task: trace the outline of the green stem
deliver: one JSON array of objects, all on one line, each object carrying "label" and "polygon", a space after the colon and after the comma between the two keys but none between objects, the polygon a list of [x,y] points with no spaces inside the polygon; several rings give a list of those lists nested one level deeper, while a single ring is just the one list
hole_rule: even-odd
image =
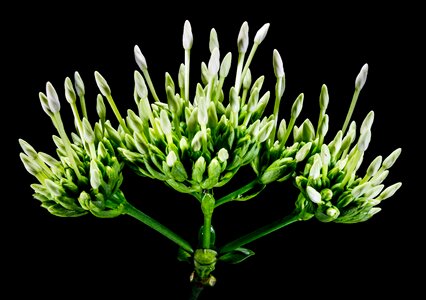
[{"label": "green stem", "polygon": [[241,87],[241,85],[242,83],[250,65],[256,51],[259,45],[258,43],[254,43],[252,47],[247,60],[245,63],[238,86],[236,86],[237,93],[238,95]]},{"label": "green stem", "polygon": [[143,68],[142,71],[144,75],[149,88],[153,97],[156,102],[160,102],[160,101],[157,95],[154,87],[150,76],[147,68]]},{"label": "green stem", "polygon": [[124,211],[127,214],[135,218],[151,228],[155,230],[175,243],[182,248],[192,254],[194,251],[189,243],[165,226],[157,221],[136,208],[127,202]]},{"label": "green stem", "polygon": [[212,215],[210,214],[205,214],[204,217],[203,236],[202,244],[204,249],[210,249],[211,247],[211,225]]},{"label": "green stem", "polygon": [[217,207],[223,204],[236,199],[239,198],[240,195],[250,190],[256,186],[259,182],[257,178],[240,188],[217,200],[215,206],[216,207]]},{"label": "green stem", "polygon": [[220,253],[226,253],[234,250],[264,236],[284,227],[296,221],[300,220],[299,214],[295,212],[283,218],[269,224],[256,230],[237,239],[225,245],[220,249]]},{"label": "green stem", "polygon": [[358,98],[360,91],[359,89],[355,89],[351,103],[342,128],[342,133],[344,134],[350,121],[352,115]]},{"label": "green stem", "polygon": [[184,81],[184,100],[188,102],[189,102],[189,94],[190,70],[190,50],[185,50],[185,63],[184,68],[185,66]]},{"label": "green stem", "polygon": [[119,123],[125,132],[129,133],[129,131],[125,123],[124,124],[124,120],[121,115],[115,104],[115,103],[111,95],[107,95],[106,97],[117,119]]}]

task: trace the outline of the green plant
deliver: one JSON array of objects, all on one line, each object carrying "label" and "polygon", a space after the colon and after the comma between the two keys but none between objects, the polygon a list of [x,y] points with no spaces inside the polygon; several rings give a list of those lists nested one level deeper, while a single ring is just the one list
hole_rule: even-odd
[{"label": "green plant", "polygon": [[[52,137],[56,147],[56,158],[44,152],[37,152],[27,141],[19,140],[22,151],[20,157],[26,170],[39,181],[31,185],[34,195],[51,214],[62,217],[76,217],[91,213],[96,217],[109,218],[128,215],[137,219],[179,245],[178,259],[193,264],[194,270],[190,278],[193,285],[192,299],[196,299],[205,286],[213,286],[216,280],[212,274],[218,261],[237,264],[254,254],[246,245],[294,222],[315,218],[322,222],[351,223],[364,222],[380,211],[379,203],[393,195],[401,186],[401,181],[385,187],[383,183],[402,150],[398,148],[385,157],[378,156],[371,162],[363,175],[357,174],[370,141],[374,112],[369,112],[359,127],[351,118],[356,102],[367,78],[368,64],[364,65],[356,78],[353,97],[343,127],[328,141],[329,116],[326,112],[329,101],[327,85],[322,86],[319,99],[319,115],[316,126],[308,119],[297,122],[305,99],[302,92],[292,104],[289,120],[279,118],[279,110],[286,83],[282,59],[278,51],[273,51],[273,67],[276,79],[274,94],[262,91],[264,75],[252,80],[250,66],[256,51],[268,32],[269,22],[257,30],[250,53],[247,21],[242,24],[237,41],[238,55],[234,82],[228,90],[223,89],[233,61],[231,51],[221,58],[216,30],[211,29],[209,42],[210,56],[208,63],[201,63],[201,82],[197,83],[194,94],[190,90],[190,57],[193,39],[190,23],[185,21],[183,33],[183,46],[186,60],[180,66],[176,83],[169,73],[165,73],[165,98],[160,99],[151,80],[146,60],[137,45],[134,49],[135,60],[142,73],[134,71],[134,90],[135,110],[129,109],[123,119],[113,99],[111,89],[105,79],[97,70],[94,75],[99,91],[96,104],[98,119],[95,123],[89,121],[85,100],[85,86],[78,72],[74,74],[74,83],[69,77],[64,80],[65,97],[71,106],[75,126],[69,135],[65,129],[60,114],[61,105],[57,92],[49,81],[46,85],[46,93],[38,93],[42,107],[59,134]],[[124,168],[128,168],[138,175],[160,181],[175,191],[193,197],[200,207],[204,222],[200,227],[198,245],[192,245],[173,231],[144,213],[130,203],[121,189]],[[217,246],[212,221],[215,209],[232,201],[247,201],[257,196],[271,183],[291,181],[299,193],[292,213],[224,245]],[[220,188],[229,184],[237,173],[242,169],[251,171],[251,180],[224,195]],[[107,117],[106,99],[118,122],[116,127]],[[272,96],[274,101],[272,114],[266,115],[265,108]]]}]

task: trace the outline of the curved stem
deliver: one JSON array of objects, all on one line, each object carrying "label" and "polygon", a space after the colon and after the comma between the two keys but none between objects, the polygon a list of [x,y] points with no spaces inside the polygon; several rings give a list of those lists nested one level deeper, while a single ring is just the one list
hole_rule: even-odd
[{"label": "curved stem", "polygon": [[216,207],[217,207],[225,203],[239,198],[240,195],[250,190],[256,186],[259,183],[257,178],[240,188],[217,200],[215,206]]},{"label": "curved stem", "polygon": [[157,221],[136,208],[127,202],[125,206],[124,213],[129,215],[135,218],[151,228],[155,230],[172,241],[174,242],[188,252],[193,253],[194,251],[189,243],[165,226]]},{"label": "curved stem", "polygon": [[220,248],[220,253],[224,253],[232,251],[253,241],[273,232],[294,222],[300,220],[298,213],[295,212],[283,218],[269,224],[256,230],[237,239],[227,244]]}]

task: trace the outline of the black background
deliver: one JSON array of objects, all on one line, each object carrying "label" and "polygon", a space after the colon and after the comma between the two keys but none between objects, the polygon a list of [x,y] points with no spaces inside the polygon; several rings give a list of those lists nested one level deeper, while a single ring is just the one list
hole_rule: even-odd
[{"label": "black background", "polygon": [[[402,153],[385,181],[387,185],[397,182],[404,183],[395,195],[381,204],[382,211],[367,222],[349,225],[321,223],[317,221],[298,222],[248,245],[257,254],[239,265],[218,264],[214,273],[218,281],[215,287],[204,292],[200,299],[249,299],[259,292],[264,299],[306,298],[319,295],[328,298],[380,296],[402,292],[406,296],[416,293],[424,269],[422,224],[424,204],[423,186],[417,184],[425,163],[418,144],[424,135],[424,125],[420,125],[424,99],[424,63],[419,41],[424,38],[417,8],[406,2],[404,6],[371,6],[356,2],[346,6],[270,3],[264,1],[254,4],[239,3],[236,9],[214,2],[171,6],[166,3],[115,6],[104,4],[91,8],[73,2],[63,6],[12,7],[5,11],[12,18],[3,24],[3,58],[2,103],[3,126],[7,139],[2,148],[9,153],[3,155],[2,253],[3,291],[10,288],[16,298],[29,292],[32,296],[61,299],[73,296],[117,296],[121,299],[186,299],[189,294],[190,266],[176,260],[177,246],[131,217],[123,216],[113,219],[98,219],[90,215],[78,218],[61,218],[50,215],[32,196],[30,184],[36,181],[20,163],[18,138],[24,139],[40,151],[55,154],[51,136],[56,133],[50,120],[39,105],[38,94],[50,80],[62,98],[61,113],[67,128],[72,128],[71,110],[63,97],[63,81],[78,71],[83,79],[87,90],[86,102],[94,123],[97,88],[93,74],[97,70],[107,79],[120,112],[125,115],[127,108],[136,109],[133,99],[133,73],[137,68],[132,49],[137,43],[145,56],[159,97],[164,96],[164,72],[169,72],[176,81],[179,64],[184,60],[182,33],[185,19],[191,22],[194,40],[191,58],[191,83],[199,80],[201,61],[209,62],[208,40],[211,28],[216,28],[222,57],[231,50],[233,57],[233,72],[237,61],[237,37],[242,22],[247,21],[249,26],[250,46],[257,30],[265,23],[271,23],[268,35],[257,51],[251,67],[253,77],[265,75],[267,89],[273,91],[272,51],[277,48],[283,59],[287,85],[280,111],[281,117],[289,118],[290,105],[302,91],[305,95],[304,107],[299,121],[309,117],[316,125],[319,93],[323,82],[328,86],[329,94],[330,139],[343,123],[353,92],[355,78],[364,63],[370,64],[367,82],[361,93],[353,118],[359,125],[370,110],[375,112],[371,143],[364,161],[365,166],[378,155],[385,157],[397,148],[402,147]],[[122,188],[129,201],[146,213],[160,221],[194,244],[203,218],[195,198],[177,194],[162,184],[126,172]],[[291,212],[295,197],[292,187],[287,184],[272,184],[258,198],[242,203],[231,203],[218,208],[213,219],[219,245]],[[116,121],[110,110],[109,119]]]}]

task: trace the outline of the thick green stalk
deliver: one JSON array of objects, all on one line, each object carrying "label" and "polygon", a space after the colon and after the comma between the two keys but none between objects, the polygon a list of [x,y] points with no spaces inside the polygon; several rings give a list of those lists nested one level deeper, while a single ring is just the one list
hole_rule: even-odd
[{"label": "thick green stalk", "polygon": [[232,201],[239,198],[242,194],[250,190],[256,186],[259,182],[256,177],[256,179],[255,179],[251,181],[247,184],[240,188],[217,200],[215,206],[216,207],[220,206],[221,205],[230,201]]},{"label": "thick green stalk", "polygon": [[234,250],[249,243],[286,226],[296,221],[300,220],[298,213],[293,213],[283,218],[278,220],[258,229],[235,240],[227,244],[220,248],[220,253],[226,253]]},{"label": "thick green stalk", "polygon": [[127,202],[124,211],[127,214],[135,218],[151,228],[155,230],[175,243],[183,249],[189,252],[189,253],[193,253],[194,251],[189,243],[165,226],[128,203]]}]

